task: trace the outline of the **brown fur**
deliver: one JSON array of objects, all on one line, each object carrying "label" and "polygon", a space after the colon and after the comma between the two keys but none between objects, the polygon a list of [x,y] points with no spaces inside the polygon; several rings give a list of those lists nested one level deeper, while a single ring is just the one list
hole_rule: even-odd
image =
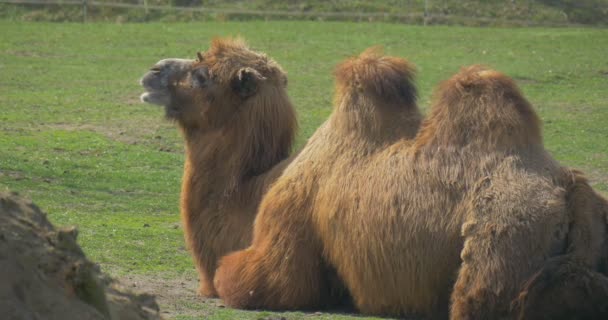
[{"label": "brown fur", "polygon": [[549,260],[529,281],[524,284],[524,289],[514,302],[512,308],[515,316],[520,320],[535,319],[559,320],[588,319],[608,319],[608,277],[601,273],[595,271],[568,256]]},{"label": "brown fur", "polygon": [[416,140],[416,149],[422,149],[424,145],[457,146],[473,145],[477,148],[492,151],[500,149],[542,144],[540,121],[530,105],[521,94],[512,79],[502,75],[496,71],[487,69],[479,65],[475,65],[464,69],[458,74],[441,84],[437,91],[435,99],[435,105]]},{"label": "brown fur", "polygon": [[186,146],[186,154],[181,199],[181,213],[186,239],[200,274],[200,293],[205,296],[215,296],[216,292],[212,282],[219,257],[232,251],[246,247],[250,243],[254,217],[263,194],[267,188],[280,174],[285,167],[297,126],[295,112],[286,92],[286,76],[278,64],[265,55],[249,50],[243,41],[238,39],[215,39],[207,52],[198,54],[199,58],[186,71],[173,75],[170,87],[172,104],[167,107],[168,116],[176,120],[183,132]]},{"label": "brown fur", "polygon": [[608,265],[608,256],[606,239],[606,218],[608,218],[608,202],[591,189],[587,181],[579,171],[572,171],[572,181],[567,190],[567,199],[571,222],[568,237],[567,249],[564,254],[550,259],[524,284],[524,288],[512,305],[513,313],[518,315],[518,319],[608,319],[608,277],[606,277]]},{"label": "brown fur", "polygon": [[[429,116],[413,139],[421,117],[410,99],[394,99],[413,95],[377,94],[379,88],[412,88],[394,82],[409,82],[412,70],[396,73],[400,68],[383,68],[386,59],[378,57],[368,60],[366,54],[343,64],[337,71],[337,105],[329,119],[314,135],[264,197],[255,223],[253,246],[222,258],[215,280],[220,296],[231,306],[249,308],[293,308],[316,307],[327,301],[328,284],[324,276],[327,266],[334,268],[362,313],[384,315],[422,315],[433,318],[455,319],[499,319],[510,316],[510,301],[516,297],[524,284],[553,257],[565,254],[574,238],[597,240],[598,234],[589,235],[591,216],[598,216],[596,207],[573,214],[574,200],[567,191],[572,180],[572,173],[558,164],[543,148],[539,118],[512,80],[498,72],[478,66],[465,68],[439,87]],[[596,268],[598,249],[576,246],[580,252],[575,259],[584,260],[590,268]],[[581,188],[581,197],[590,191]]]}]

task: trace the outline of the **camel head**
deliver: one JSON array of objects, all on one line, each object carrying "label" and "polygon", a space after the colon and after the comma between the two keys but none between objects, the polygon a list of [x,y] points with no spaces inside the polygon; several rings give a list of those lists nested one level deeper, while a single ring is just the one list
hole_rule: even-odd
[{"label": "camel head", "polygon": [[[253,176],[264,172],[289,155],[297,128],[297,123],[295,110],[287,94],[287,81],[286,74],[276,62],[264,54],[250,50],[242,39],[214,39],[209,49],[205,52],[197,52],[197,58],[192,60],[178,59],[165,59],[158,62],[141,78],[141,83],[146,91],[141,97],[142,102],[163,106],[167,118],[177,122],[193,152],[199,147],[190,144],[214,144],[214,154],[223,159],[223,167],[230,171],[234,181],[244,176]],[[207,141],[203,136],[212,137]]]},{"label": "camel head", "polygon": [[197,52],[197,59],[164,59],[159,61],[144,75],[140,81],[146,92],[141,95],[142,102],[163,106],[167,118],[176,121],[183,129],[211,129],[225,126],[228,122],[232,122],[238,113],[245,118],[247,113],[282,112],[281,110],[245,110],[252,109],[273,108],[259,100],[275,99],[283,99],[290,105],[285,92],[287,81],[286,75],[278,64],[264,54],[250,50],[242,39],[214,39],[209,49],[205,52]]}]

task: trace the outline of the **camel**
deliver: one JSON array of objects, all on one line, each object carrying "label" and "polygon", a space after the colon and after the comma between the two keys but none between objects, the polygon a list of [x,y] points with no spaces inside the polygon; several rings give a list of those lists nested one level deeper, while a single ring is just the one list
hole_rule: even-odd
[{"label": "camel", "polygon": [[177,59],[160,60],[142,79],[141,83],[147,92],[140,97],[143,102],[164,106],[167,118],[177,123],[185,141],[185,160],[181,196],[181,218],[185,233],[185,239],[193,256],[200,278],[199,295],[214,298],[217,294],[212,282],[219,258],[229,252],[244,248],[250,243],[254,218],[261,198],[270,184],[279,176],[288,163],[287,159],[295,136],[297,125],[295,110],[286,92],[287,80],[286,74],[276,62],[264,54],[250,50],[242,39],[213,39],[209,49],[203,53],[197,53],[197,60]]},{"label": "camel", "polygon": [[[360,210],[366,210],[370,204],[363,194],[377,188],[376,195],[384,199],[384,193],[396,173],[390,170],[384,171],[385,176],[379,176],[378,168],[388,156],[392,161],[401,161],[390,154],[411,145],[422,120],[422,116],[416,104],[417,93],[413,82],[415,66],[403,59],[382,55],[380,50],[372,48],[355,57],[346,60],[335,69],[336,91],[333,111],[329,118],[314,134],[262,200],[254,228],[253,244],[248,248],[222,258],[214,281],[220,296],[228,306],[240,308],[285,309],[312,309],[324,307],[342,299],[331,294],[340,291],[339,284],[326,280],[334,267],[340,278],[348,284],[342,265],[333,263],[330,256],[335,254],[349,260],[357,249],[349,247],[351,243],[370,240],[363,225],[359,226],[354,222],[362,217],[350,214]],[[369,260],[363,267],[370,278],[378,277],[376,268],[386,269],[387,265]],[[344,226],[327,221],[324,216],[330,219],[342,219],[351,221],[351,226]],[[406,235],[391,232],[394,225],[385,225],[388,229],[380,232],[397,237]],[[341,243],[343,247],[334,252],[325,241]],[[323,239],[322,232],[327,232],[332,239]],[[366,237],[356,241],[345,237]],[[355,288],[349,287],[350,294],[356,294]],[[389,290],[394,283],[379,289]],[[382,248],[374,248],[370,253],[379,252]],[[373,183],[381,179],[386,181]],[[382,209],[377,207],[372,212]]]},{"label": "camel", "polygon": [[[241,308],[294,309],[318,308],[330,302],[333,283],[326,280],[326,274],[334,270],[360,312],[371,315],[420,316],[432,319],[497,319],[514,317],[511,304],[528,280],[529,289],[543,290],[542,281],[534,281],[558,257],[565,257],[594,272],[601,270],[606,236],[606,202],[574,171],[562,166],[544,149],[539,118],[511,78],[480,65],[464,68],[437,89],[429,115],[419,127],[420,116],[414,103],[409,64],[367,52],[338,66],[336,73],[337,91],[334,111],[264,196],[255,222],[252,244],[246,249],[232,253],[221,259],[214,281],[219,294],[228,306]],[[543,301],[531,300],[532,306]]]}]

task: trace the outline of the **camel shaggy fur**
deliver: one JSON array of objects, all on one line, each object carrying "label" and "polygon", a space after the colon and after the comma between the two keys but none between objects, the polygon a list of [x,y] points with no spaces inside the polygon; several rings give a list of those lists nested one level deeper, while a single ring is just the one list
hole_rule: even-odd
[{"label": "camel shaggy fur", "polygon": [[567,200],[572,222],[570,228],[568,246],[565,254],[550,258],[524,285],[523,289],[512,305],[512,310],[519,320],[531,319],[550,319],[554,320],[563,319],[608,319],[608,255],[606,219],[608,219],[608,201],[592,190],[587,181],[579,171],[573,171],[573,179],[567,190]]},{"label": "camel shaggy fur", "polygon": [[[501,73],[478,66],[466,67],[439,87],[428,117],[419,128],[420,115],[415,105],[411,66],[401,59],[384,57],[369,51],[340,65],[336,72],[337,83],[336,106],[328,121],[321,126],[264,197],[254,227],[253,243],[250,247],[222,258],[214,280],[221,298],[232,307],[283,309],[317,308],[330,301],[333,282],[326,281],[326,275],[334,270],[350,294],[356,307],[363,313],[381,315],[418,315],[433,318],[470,319],[498,319],[511,316],[510,304],[527,281],[554,257],[568,255],[592,271],[600,268],[606,230],[605,205],[590,188],[573,188],[582,183],[576,173],[559,165],[543,147],[539,118],[512,80]],[[592,200],[599,204],[582,206],[576,203]]]},{"label": "camel shaggy fur", "polygon": [[266,55],[251,51],[241,39],[215,39],[206,53],[198,53],[198,60],[165,59],[158,62],[142,79],[142,84],[147,91],[142,96],[142,101],[165,106],[166,117],[177,123],[184,137],[186,153],[181,198],[181,215],[186,241],[193,255],[200,277],[199,293],[208,297],[217,296],[212,282],[218,259],[229,252],[243,248],[250,244],[254,217],[262,196],[272,181],[276,179],[285,167],[297,127],[295,112],[286,92],[287,78],[280,66]]}]

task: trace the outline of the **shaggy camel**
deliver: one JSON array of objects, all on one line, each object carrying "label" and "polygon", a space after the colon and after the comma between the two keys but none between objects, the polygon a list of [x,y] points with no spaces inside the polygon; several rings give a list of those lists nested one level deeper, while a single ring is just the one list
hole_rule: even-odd
[{"label": "shaggy camel", "polygon": [[219,258],[229,252],[244,248],[250,244],[254,218],[261,198],[268,187],[280,174],[285,167],[297,127],[295,111],[286,92],[287,78],[280,66],[266,55],[249,50],[242,39],[215,39],[206,53],[198,53],[198,60],[166,59],[160,61],[140,80],[147,92],[142,95],[142,101],[164,106],[167,118],[177,123],[184,137],[186,154],[181,196],[181,215],[186,241],[193,255],[200,277],[199,294],[208,297],[218,296],[212,282]]},{"label": "shaggy camel", "polygon": [[332,286],[325,279],[326,270],[334,269],[352,297],[355,306],[363,313],[381,315],[414,315],[443,319],[498,319],[512,316],[509,303],[517,297],[524,283],[554,257],[569,255],[593,271],[600,268],[605,235],[605,202],[597,206],[578,206],[577,202],[603,201],[589,188],[580,188],[575,193],[576,174],[558,164],[543,147],[539,118],[512,80],[498,72],[477,66],[466,68],[440,86],[429,115],[412,141],[421,118],[414,104],[410,67],[396,59],[366,53],[337,67],[337,102],[333,113],[265,195],[255,222],[252,246],[221,259],[214,281],[219,294],[229,306],[245,308],[296,309],[321,307]]}]

